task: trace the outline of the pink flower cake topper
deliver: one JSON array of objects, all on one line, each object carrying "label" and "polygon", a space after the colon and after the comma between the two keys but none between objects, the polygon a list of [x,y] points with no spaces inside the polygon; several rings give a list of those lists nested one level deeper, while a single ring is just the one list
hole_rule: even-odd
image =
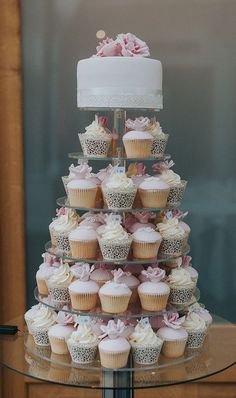
[{"label": "pink flower cake topper", "polygon": [[91,177],[91,175],[92,167],[88,167],[90,166],[86,163],[75,166],[73,164],[69,167],[69,171],[74,174],[77,179],[83,179]]},{"label": "pink flower cake topper", "polygon": [[157,283],[163,280],[164,279],[166,274],[164,270],[158,267],[154,268],[153,268],[149,266],[147,269],[148,270],[143,270],[141,273],[148,279],[152,282]]},{"label": "pink flower cake topper", "polygon": [[192,259],[192,257],[190,256],[183,256],[182,259],[182,267],[188,267],[192,265],[190,264]]},{"label": "pink flower cake topper", "polygon": [[104,333],[98,337],[101,338],[101,339],[107,336],[108,337],[111,339],[116,339],[124,336],[126,328],[125,324],[119,318],[116,323],[114,320],[109,320],[107,325],[101,325],[100,329]]},{"label": "pink flower cake topper", "polygon": [[108,117],[104,116],[100,116],[99,118],[98,116],[98,123],[101,127],[106,128],[108,123]]},{"label": "pink flower cake topper", "polygon": [[150,119],[147,117],[142,117],[142,116],[133,120],[131,119],[127,119],[126,124],[125,122],[126,127],[130,130],[143,131],[150,125]]},{"label": "pink flower cake topper", "polygon": [[142,212],[136,212],[134,215],[134,216],[139,222],[144,224],[149,223],[147,222],[151,219],[155,219],[156,217],[155,213],[151,212],[144,211]]},{"label": "pink flower cake topper", "polygon": [[152,168],[155,173],[160,174],[161,174],[166,171],[173,167],[175,163],[172,160],[168,161],[167,160],[165,161],[159,162],[152,165]]},{"label": "pink flower cake topper", "polygon": [[168,327],[175,329],[179,329],[181,328],[183,323],[185,320],[185,316],[181,317],[180,318],[178,313],[172,313],[170,314],[165,314],[164,316],[163,323]]},{"label": "pink flower cake topper", "polygon": [[[76,315],[63,311],[59,311],[57,315],[55,316],[55,320],[58,324],[63,325],[72,325],[76,324]],[[68,309],[65,305],[65,307],[63,307],[63,310],[67,310]]]},{"label": "pink flower cake topper", "polygon": [[66,208],[62,207],[60,209],[56,209],[56,216],[59,217],[66,214]]},{"label": "pink flower cake topper", "polygon": [[46,252],[42,254],[42,257],[44,261],[44,263],[50,266],[58,266],[59,264],[58,258],[56,256],[52,255],[50,255],[50,254]]},{"label": "pink flower cake topper", "polygon": [[121,276],[122,278],[125,274],[121,268],[120,267],[117,271],[116,269],[111,271],[111,272],[113,275],[113,281],[116,283],[122,283],[120,282]]},{"label": "pink flower cake topper", "polygon": [[91,273],[94,269],[95,268],[93,264],[92,268],[88,263],[82,263],[82,264],[79,268],[78,266],[77,277],[82,281],[88,281],[90,279],[90,275]]},{"label": "pink flower cake topper", "polygon": [[96,47],[97,53],[95,56],[101,57],[114,56],[135,57],[139,56],[146,57],[150,55],[149,49],[146,43],[134,35],[130,33],[124,34],[118,34],[115,40],[109,37],[98,43],[100,44]]},{"label": "pink flower cake topper", "polygon": [[136,175],[140,176],[144,176],[145,175],[146,167],[141,161],[140,163],[136,163],[137,173]]}]

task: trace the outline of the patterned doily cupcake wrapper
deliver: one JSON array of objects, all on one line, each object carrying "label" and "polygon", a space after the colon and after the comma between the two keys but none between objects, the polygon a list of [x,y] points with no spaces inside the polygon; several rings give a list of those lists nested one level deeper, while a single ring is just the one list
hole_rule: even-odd
[{"label": "patterned doily cupcake wrapper", "polygon": [[100,350],[99,349],[100,355],[101,365],[106,368],[115,369],[125,367],[127,363],[129,354],[129,351],[123,352],[107,352]]},{"label": "patterned doily cupcake wrapper", "polygon": [[130,299],[130,296],[116,296],[99,294],[102,310],[105,312],[115,314],[122,313],[126,311],[128,307]]},{"label": "patterned doily cupcake wrapper", "polygon": [[94,361],[96,356],[97,350],[98,342],[91,344],[85,344],[74,342],[73,343],[68,341],[67,343],[70,355],[71,355],[72,361],[76,363],[83,364],[89,363]]},{"label": "patterned doily cupcake wrapper", "polygon": [[163,342],[162,351],[161,351],[164,356],[168,358],[176,358],[181,357],[184,353],[186,345],[187,339],[184,339],[180,340],[174,340],[172,341],[166,340]]},{"label": "patterned doily cupcake wrapper", "polygon": [[163,238],[160,246],[159,253],[160,254],[165,256],[166,255],[181,256],[185,247],[185,242],[186,240],[184,235],[183,237],[179,238]]},{"label": "patterned doily cupcake wrapper", "polygon": [[124,242],[120,242],[116,243],[116,242],[107,241],[104,239],[100,238],[99,241],[99,245],[104,259],[107,260],[123,260],[127,259],[131,245],[132,241],[132,237],[130,237]]},{"label": "patterned doily cupcake wrapper", "polygon": [[193,283],[191,287],[176,287],[170,286],[170,290],[169,301],[171,304],[179,305],[177,304],[185,304],[189,303],[191,299],[195,288],[195,284]]},{"label": "patterned doily cupcake wrapper", "polygon": [[86,156],[91,158],[95,157],[107,157],[111,143],[112,139],[113,138],[109,136],[107,140],[95,139],[85,137],[85,134],[78,134],[83,153]]},{"label": "patterned doily cupcake wrapper", "polygon": [[143,293],[139,293],[140,301],[141,301],[141,305],[144,310],[151,311],[161,311],[165,309],[166,309],[169,294],[156,295],[152,294]]},{"label": "patterned doily cupcake wrapper", "polygon": [[156,258],[157,256],[161,241],[155,242],[147,242],[137,241],[133,241],[132,244],[133,256],[138,259],[147,259]]},{"label": "patterned doily cupcake wrapper", "polygon": [[48,330],[44,329],[34,328],[36,327],[31,326],[31,329],[35,344],[41,346],[49,346],[50,344],[48,334]]},{"label": "patterned doily cupcake wrapper", "polygon": [[165,152],[165,151],[169,136],[170,135],[166,134],[165,137],[161,138],[154,138],[151,150],[152,156],[157,157],[162,156]]},{"label": "patterned doily cupcake wrapper", "polygon": [[51,297],[52,304],[56,306],[56,308],[62,308],[61,306],[68,304],[70,304],[70,298],[69,291],[67,286],[61,286],[51,285],[47,284],[48,289]]},{"label": "patterned doily cupcake wrapper", "polygon": [[163,344],[155,344],[157,345],[152,344],[154,345],[148,345],[132,346],[132,351],[133,357],[135,362],[139,364],[149,365],[152,364],[157,363],[161,351],[162,345]]},{"label": "patterned doily cupcake wrapper", "polygon": [[146,158],[151,156],[151,152],[153,140],[152,139],[150,139],[145,140],[125,140],[123,141],[126,153],[127,158]]},{"label": "patterned doily cupcake wrapper", "polygon": [[68,188],[68,196],[70,205],[72,206],[84,208],[93,208],[95,207],[97,191],[97,186],[96,188],[84,189],[72,189]]},{"label": "patterned doily cupcake wrapper", "polygon": [[192,349],[199,348],[203,345],[205,338],[207,334],[207,328],[204,328],[206,329],[195,331],[186,331],[188,332],[187,347]]},{"label": "patterned doily cupcake wrapper", "polygon": [[97,293],[85,293],[81,294],[75,293],[70,292],[70,295],[72,307],[75,310],[82,311],[91,310],[95,308],[97,303],[98,295]]},{"label": "patterned doily cupcake wrapper", "polygon": [[71,253],[73,258],[82,259],[92,259],[96,257],[98,248],[98,244],[97,240],[92,241],[74,241],[70,240],[70,247]]},{"label": "patterned doily cupcake wrapper", "polygon": [[103,193],[105,201],[106,202],[109,209],[118,209],[122,208],[127,209],[131,209],[133,205],[137,189],[138,188],[134,188],[126,190],[115,190],[111,188],[103,187]]},{"label": "patterned doily cupcake wrapper", "polygon": [[70,253],[70,246],[68,236],[68,234],[56,233],[55,232],[56,241],[56,245],[58,250],[65,252],[65,254],[69,255]]},{"label": "patterned doily cupcake wrapper", "polygon": [[170,187],[170,191],[167,200],[167,207],[173,209],[171,208],[176,208],[180,206],[186,189],[187,181],[181,180],[181,184],[178,186],[174,187]]},{"label": "patterned doily cupcake wrapper", "polygon": [[165,208],[167,202],[167,198],[169,193],[169,189],[163,190],[144,190],[140,188],[138,190],[141,200],[143,207],[148,208]]}]

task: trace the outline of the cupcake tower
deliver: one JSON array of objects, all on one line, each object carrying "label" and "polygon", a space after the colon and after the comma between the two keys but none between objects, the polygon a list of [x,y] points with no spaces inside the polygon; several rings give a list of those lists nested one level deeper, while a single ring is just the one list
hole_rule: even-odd
[{"label": "cupcake tower", "polygon": [[[126,112],[116,110],[115,114],[115,125],[111,126],[111,119],[97,113],[93,121],[78,135],[82,150],[78,157],[78,164],[72,164],[62,178],[66,196],[57,200],[60,207],[49,226],[51,241],[46,246],[47,253],[43,253],[43,261],[36,275],[38,304],[24,314],[28,331],[33,337],[35,347],[50,347],[53,356],[69,354],[73,364],[89,365],[98,360],[103,368],[113,369],[125,367],[130,355],[137,366],[157,366],[164,358],[171,359],[188,356],[188,351],[201,348],[212,320],[209,312],[197,303],[196,288],[198,273],[191,264],[191,257],[187,255],[190,227],[183,220],[187,214],[178,209],[182,202],[187,182],[171,169],[175,163],[164,153],[169,135],[164,133],[154,114],[151,119],[144,115],[125,121]],[[95,172],[89,159],[106,162],[106,167]],[[125,123],[121,126],[118,119],[121,115]]]}]

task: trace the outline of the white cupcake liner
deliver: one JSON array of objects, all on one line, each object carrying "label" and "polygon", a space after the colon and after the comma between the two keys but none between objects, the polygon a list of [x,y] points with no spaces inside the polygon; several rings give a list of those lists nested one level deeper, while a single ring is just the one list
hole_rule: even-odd
[{"label": "white cupcake liner", "polygon": [[108,137],[107,140],[89,138],[84,135],[86,134],[78,134],[83,153],[85,156],[92,157],[107,157],[111,143],[112,139],[112,137]]},{"label": "white cupcake liner", "polygon": [[165,137],[161,138],[154,138],[151,151],[152,155],[152,156],[157,157],[162,156],[165,152],[165,151],[169,136],[168,134],[165,134]]},{"label": "white cupcake liner", "polygon": [[161,350],[162,346],[162,342],[160,345],[158,342],[158,344],[134,346],[133,344],[132,348],[132,352],[133,356],[135,362],[139,364],[149,365],[152,364],[157,363]]},{"label": "white cupcake liner", "polygon": [[90,344],[84,344],[76,342],[72,342],[68,340],[67,343],[70,354],[73,362],[77,363],[82,364],[90,363],[94,361],[96,356],[98,344],[98,342]]},{"label": "white cupcake liner", "polygon": [[187,181],[181,180],[181,184],[175,187],[170,187],[170,191],[167,200],[167,207],[170,208],[175,208],[180,206],[186,189]]},{"label": "white cupcake liner", "polygon": [[127,259],[131,245],[132,241],[132,237],[130,235],[127,240],[122,242],[123,241],[116,241],[118,242],[112,241],[108,241],[102,238],[98,239],[100,248],[104,259],[107,260],[123,260]]},{"label": "white cupcake liner", "polygon": [[177,305],[180,304],[185,304],[189,303],[191,299],[195,288],[195,284],[193,283],[191,287],[173,286],[169,285],[170,287],[169,303]]},{"label": "white cupcake liner", "polygon": [[186,240],[184,235],[183,237],[177,238],[166,238],[162,237],[162,241],[160,246],[159,253],[161,255],[166,255],[181,256],[185,247]]},{"label": "white cupcake liner", "polygon": [[189,348],[194,349],[199,348],[203,345],[205,338],[207,334],[207,328],[203,328],[205,329],[198,330],[194,330],[188,331],[187,329],[188,335],[187,344],[187,348]]},{"label": "white cupcake liner", "polygon": [[106,202],[109,209],[120,209],[118,208],[130,209],[132,208],[137,190],[137,188],[135,187],[131,189],[123,190],[122,189],[116,190],[111,188],[105,187],[102,188],[102,189],[105,201]]}]

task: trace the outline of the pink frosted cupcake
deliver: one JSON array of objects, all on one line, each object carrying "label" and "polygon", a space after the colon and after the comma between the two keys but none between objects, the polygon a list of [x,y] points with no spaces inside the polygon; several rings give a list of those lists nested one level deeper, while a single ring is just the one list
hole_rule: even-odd
[{"label": "pink frosted cupcake", "polygon": [[123,276],[123,272],[120,268],[119,270],[114,270],[113,273],[114,277],[113,280],[107,282],[100,288],[99,292],[99,296],[101,304],[102,310],[105,312],[116,314],[125,312],[127,310],[128,306],[132,293],[129,287],[125,284],[120,281]]},{"label": "pink frosted cupcake", "polygon": [[60,210],[60,216],[55,220],[54,227],[54,237],[55,235],[57,249],[61,251],[63,251],[67,254],[69,254],[70,250],[69,240],[68,237],[70,233],[78,227],[78,216],[75,210],[66,208],[62,209],[64,210]]},{"label": "pink frosted cupcake", "polygon": [[53,274],[48,278],[46,282],[49,293],[52,299],[53,305],[57,308],[61,309],[64,305],[70,304],[70,299],[69,292],[68,288],[73,278],[73,274],[71,273],[69,265],[67,263],[63,264],[63,262],[60,267],[56,269],[55,270]]},{"label": "pink frosted cupcake", "polygon": [[[137,289],[140,283],[140,281],[133,275],[129,272],[124,272],[121,269],[117,270],[123,272],[123,273],[119,279],[120,283],[123,283],[128,286],[128,287],[132,292],[129,303],[130,305],[135,304],[138,298],[138,294]],[[113,275],[114,273],[114,271],[110,271],[112,272]]]},{"label": "pink frosted cupcake", "polygon": [[189,311],[185,318],[185,321],[183,322],[183,326],[186,330],[188,334],[187,345],[188,348],[192,348],[193,349],[202,347],[204,341],[207,334],[207,325],[203,318],[197,313],[192,311]]},{"label": "pink frosted cupcake", "polygon": [[158,268],[147,267],[149,268],[141,273],[146,276],[149,280],[148,282],[144,282],[139,285],[138,290],[139,298],[140,296],[141,305],[144,310],[155,311],[161,311],[165,309],[167,304],[168,299],[170,292],[170,288],[165,282],[161,282],[165,277],[165,271]]},{"label": "pink frosted cupcake", "polygon": [[131,346],[125,337],[123,337],[126,329],[125,325],[122,321],[118,319],[117,322],[110,320],[107,325],[101,326],[103,334],[99,337],[102,338],[98,346],[100,356],[101,364],[104,368],[115,369],[121,368],[126,366]]},{"label": "pink frosted cupcake", "polygon": [[69,175],[65,176],[62,176],[62,179],[65,190],[67,195],[68,195],[68,191],[67,186],[70,181],[90,176],[90,172],[92,171],[92,167],[89,167],[86,160],[81,162],[76,166],[73,165],[75,164],[71,164],[69,168]]},{"label": "pink frosted cupcake", "polygon": [[170,189],[168,184],[161,180],[157,177],[148,177],[140,184],[138,190],[142,203],[145,208],[163,208],[166,206],[168,194]]},{"label": "pink frosted cupcake", "polygon": [[139,117],[134,120],[128,119],[126,122],[126,126],[130,131],[126,133],[123,137],[123,142],[125,149],[127,158],[146,158],[151,156],[151,152],[153,141],[153,137],[149,132],[144,131],[146,127],[149,123],[149,118]]},{"label": "pink frosted cupcake", "polygon": [[36,274],[36,280],[39,294],[47,296],[48,294],[48,290],[47,286],[46,281],[54,272],[56,268],[60,267],[60,263],[56,257],[51,255],[48,253],[43,253],[42,256],[44,261],[43,262],[39,267],[39,268]]},{"label": "pink frosted cupcake", "polygon": [[163,340],[162,353],[165,357],[172,358],[177,358],[181,357],[184,353],[187,341],[188,335],[187,331],[182,327],[185,317],[179,318],[179,313],[173,313],[171,314],[166,314],[165,313],[163,323],[166,325],[162,327],[157,331],[157,336]]},{"label": "pink frosted cupcake", "polygon": [[69,337],[72,333],[74,331],[75,317],[73,314],[67,313],[63,311],[60,311],[55,318],[56,324],[50,327],[48,331],[48,335],[52,352],[55,354],[63,355],[68,353],[67,343],[66,342]]},{"label": "pink frosted cupcake", "polygon": [[172,256],[181,256],[185,248],[186,239],[186,235],[184,230],[181,226],[178,219],[174,217],[171,212],[167,212],[162,222],[157,224],[157,229],[162,237],[162,241],[160,247],[160,251],[159,251],[161,255]]},{"label": "pink frosted cupcake", "polygon": [[152,156],[156,157],[160,157],[164,155],[165,149],[168,141],[169,135],[164,133],[158,121],[157,122],[155,118],[152,118],[147,126],[145,130],[153,136],[153,143],[151,153],[152,151]]},{"label": "pink frosted cupcake", "polygon": [[82,208],[94,208],[96,203],[97,187],[96,183],[93,182],[88,179],[79,179],[77,180],[73,180],[69,182],[67,186],[68,192],[69,201],[70,205],[75,207]]},{"label": "pink frosted cupcake", "polygon": [[132,233],[136,232],[139,228],[151,228],[155,230],[156,228],[154,224],[150,222],[150,221],[155,219],[156,217],[155,213],[144,211],[140,212],[137,212],[133,214],[130,214],[125,220],[124,225],[128,232]]},{"label": "pink frosted cupcake", "polygon": [[170,293],[169,302],[174,305],[180,305],[184,304],[184,305],[189,303],[191,299],[196,285],[193,281],[188,271],[181,267],[176,268],[172,269],[167,279],[167,282],[170,288]]},{"label": "pink frosted cupcake", "polygon": [[135,362],[139,364],[148,365],[152,364],[157,363],[161,350],[163,342],[154,332],[149,322],[149,318],[142,318],[137,324],[133,332],[129,337],[129,343],[131,344],[133,357]]},{"label": "pink frosted cupcake", "polygon": [[97,253],[98,245],[97,236],[96,232],[93,227],[89,226],[81,226],[72,231],[69,235],[69,242],[70,246],[71,254],[73,258],[84,259],[92,259],[96,257]]},{"label": "pink frosted cupcake", "polygon": [[111,132],[107,128],[108,118],[103,116],[99,117],[95,114],[95,119],[90,125],[85,128],[85,133],[78,134],[80,142],[84,155],[90,158],[107,157],[108,153],[112,140],[112,136]]},{"label": "pink frosted cupcake", "polygon": [[145,259],[147,259],[156,258],[158,253],[159,248],[162,240],[161,235],[152,228],[146,227],[138,229],[134,232],[132,236],[133,238],[132,246],[133,254],[134,258]]},{"label": "pink frosted cupcake", "polygon": [[181,177],[177,174],[173,172],[174,171],[169,169],[173,166],[174,166],[174,162],[172,161],[163,161],[165,162],[160,162],[153,165],[152,167],[154,171],[159,176],[161,180],[168,184],[170,188],[170,191],[167,200],[167,206],[170,208],[175,208],[180,206],[182,201],[185,190],[186,189],[187,181],[183,180],[181,180]]},{"label": "pink frosted cupcake", "polygon": [[111,271],[107,269],[105,264],[100,264],[96,267],[95,265],[95,269],[91,272],[90,279],[94,281],[101,287],[108,281],[114,278]]},{"label": "pink frosted cupcake", "polygon": [[98,298],[99,285],[94,281],[90,280],[90,275],[94,268],[93,266],[90,268],[89,264],[83,263],[80,270],[80,274],[81,275],[77,274],[78,279],[72,282],[69,287],[69,292],[73,309],[80,311],[91,310],[96,307],[96,303]]}]

